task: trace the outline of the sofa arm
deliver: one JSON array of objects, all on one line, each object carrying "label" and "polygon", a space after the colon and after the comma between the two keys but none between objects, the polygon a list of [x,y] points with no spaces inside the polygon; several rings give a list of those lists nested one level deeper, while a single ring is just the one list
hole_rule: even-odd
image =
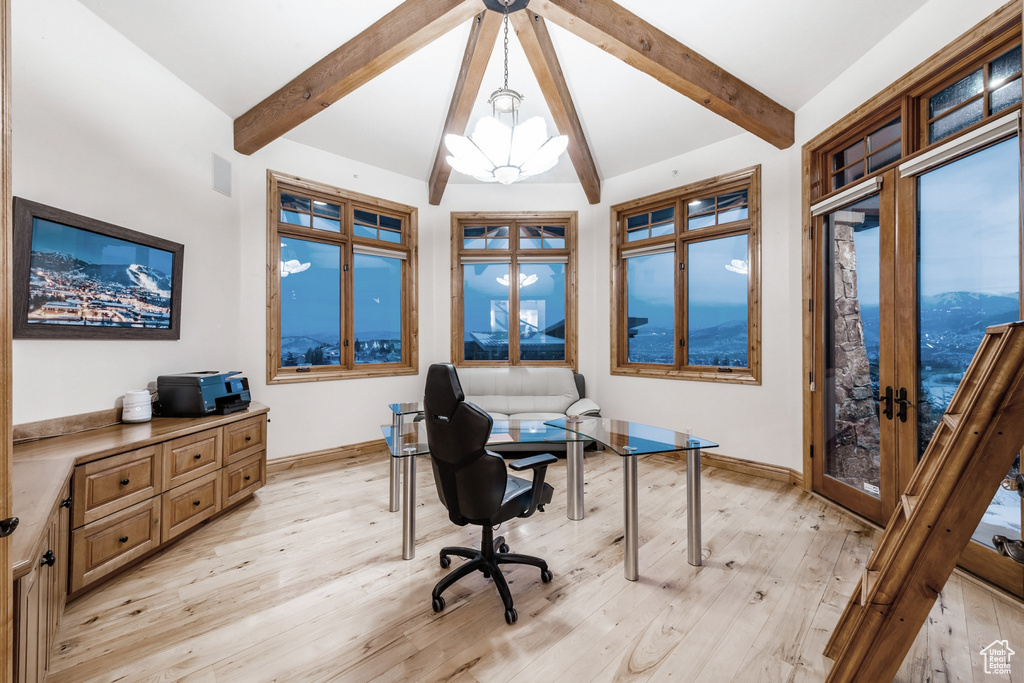
[{"label": "sofa arm", "polygon": [[599,416],[600,412],[600,406],[595,402],[588,398],[581,398],[566,409],[566,415],[571,416],[581,416],[586,415],[595,416]]}]

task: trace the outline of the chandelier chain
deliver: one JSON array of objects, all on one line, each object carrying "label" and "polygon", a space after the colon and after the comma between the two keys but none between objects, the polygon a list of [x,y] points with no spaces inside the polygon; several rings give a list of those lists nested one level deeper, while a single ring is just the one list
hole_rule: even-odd
[{"label": "chandelier chain", "polygon": [[504,89],[508,90],[508,27],[509,23],[508,10],[508,6],[506,3],[504,10],[504,42],[503,46],[504,52]]}]

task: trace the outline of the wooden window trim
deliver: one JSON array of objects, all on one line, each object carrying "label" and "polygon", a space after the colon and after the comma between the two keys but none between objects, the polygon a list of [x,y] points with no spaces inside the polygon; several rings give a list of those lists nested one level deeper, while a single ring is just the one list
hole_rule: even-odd
[{"label": "wooden window trim", "polygon": [[[761,169],[759,165],[625,202],[611,207],[611,338],[610,367],[613,375],[716,382],[735,384],[760,385],[761,381],[761,248]],[[743,234],[748,235],[748,367],[732,368],[730,372],[722,372],[715,366],[685,366],[677,351],[676,364],[672,366],[627,362],[626,275],[622,254],[638,247],[675,245],[677,267],[683,258],[683,246],[690,243],[706,241]],[[742,189],[747,189],[748,218],[738,221],[691,229],[686,226],[686,207],[691,200],[718,196]],[[673,235],[626,242],[626,215],[663,208],[673,204],[676,208],[676,229]],[[686,308],[687,297],[685,272],[676,267],[676,322],[677,337],[688,339]]]},{"label": "wooden window trim", "polygon": [[[815,415],[821,408],[816,404],[813,378],[821,374],[821,360],[814,353],[814,329],[816,313],[812,311],[817,277],[815,260],[819,244],[814,238],[814,220],[811,215],[811,205],[843,190],[827,191],[829,174],[822,175],[828,151],[838,149],[841,144],[891,112],[899,110],[902,118],[904,147],[901,159],[863,178],[879,175],[929,149],[920,143],[928,133],[922,124],[922,94],[941,90],[940,85],[958,73],[962,77],[983,54],[1001,49],[1021,39],[1021,3],[1014,0],[1004,5],[803,145],[801,155],[802,179],[802,201],[801,230],[804,234],[802,253],[803,383],[803,455],[804,489],[812,491],[812,450],[815,443],[824,443],[824,435],[815,433]],[[984,119],[965,131],[987,123]],[[933,144],[940,145],[949,142],[947,138]],[[999,113],[1012,111],[1012,106]]]},{"label": "wooden window trim", "polygon": [[[354,192],[267,169],[267,339],[267,384],[279,384],[407,375],[418,374],[418,276],[417,253],[418,213],[414,207],[360,193]],[[342,248],[343,263],[349,267],[342,274],[342,309],[341,334],[343,339],[353,331],[353,308],[345,292],[351,292],[354,274],[353,247],[359,244],[378,247],[404,254],[406,266],[402,269],[402,362],[353,365],[354,343],[342,347],[342,364],[338,366],[314,366],[305,371],[281,367],[280,329],[280,244],[278,195],[282,188],[341,204],[341,232],[337,233],[300,226],[287,226],[285,233],[297,238],[338,245]],[[403,219],[408,226],[403,228],[404,240],[402,244],[387,243],[369,238],[354,237],[352,233],[353,212],[356,208]]]},{"label": "wooden window trim", "polygon": [[[569,367],[575,372],[578,368],[578,327],[577,212],[522,211],[518,212],[451,212],[451,258],[450,271],[451,293],[450,357],[456,367]],[[468,256],[509,257],[515,265],[517,257],[529,255],[568,259],[565,282],[566,296],[565,321],[565,361],[529,361],[519,360],[518,334],[509,336],[509,361],[468,361],[464,359],[463,280],[461,258]],[[518,249],[519,229],[520,225],[565,225],[565,249]],[[509,249],[463,249],[462,230],[466,225],[507,225],[509,229]],[[518,309],[518,289],[510,287],[510,300]]]}]

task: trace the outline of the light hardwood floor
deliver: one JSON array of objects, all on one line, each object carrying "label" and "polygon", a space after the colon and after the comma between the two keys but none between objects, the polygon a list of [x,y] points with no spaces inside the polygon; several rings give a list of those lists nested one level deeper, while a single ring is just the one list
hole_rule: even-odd
[{"label": "light hardwood floor", "polygon": [[[566,520],[563,463],[548,470],[557,495],[546,511],[501,528],[513,550],[545,557],[555,577],[545,586],[535,568],[513,567],[507,573],[519,615],[518,624],[507,626],[496,590],[479,574],[464,579],[446,593],[447,607],[440,615],[430,611],[430,589],[448,571],[439,568],[436,551],[443,545],[467,545],[479,540],[479,529],[452,526],[435,493],[428,459],[419,458],[417,558],[401,560],[401,514],[387,512],[387,454],[383,453],[275,474],[253,500],[184,539],[158,556],[69,605],[58,638],[48,683],[71,681],[507,681],[822,681],[831,663],[820,655],[879,533],[829,503],[786,484],[706,467],[703,473],[703,568],[686,563],[685,466],[675,455],[640,459],[640,581],[625,581],[622,566],[621,464],[615,455],[587,455],[585,521]],[[900,672],[899,681],[1007,681],[984,674],[980,650],[998,637],[1020,652],[1012,680],[1024,681],[1024,606],[956,573],[949,581]]]}]

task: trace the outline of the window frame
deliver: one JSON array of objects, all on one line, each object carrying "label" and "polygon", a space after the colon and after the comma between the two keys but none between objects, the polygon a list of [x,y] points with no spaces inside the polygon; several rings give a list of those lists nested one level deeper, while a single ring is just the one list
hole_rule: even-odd
[{"label": "window frame", "polygon": [[[757,165],[612,206],[611,211],[611,343],[610,356],[611,374],[617,375],[757,385],[761,384],[761,263],[761,166]],[[680,348],[689,349],[688,296],[687,244],[746,234],[748,255],[747,316],[747,366],[743,368],[726,366],[690,365]],[[673,247],[675,255],[675,349],[673,365],[630,362],[628,356],[627,260],[621,254],[645,247],[656,248]],[[737,221],[690,229],[686,226],[688,203],[693,200],[714,198],[740,190],[747,190],[748,218]],[[627,242],[627,217],[666,207],[671,204],[675,206],[675,227],[673,234]]]},{"label": "window frame", "polygon": [[[267,169],[267,384],[275,384],[418,374],[417,208]],[[341,356],[339,365],[281,367],[280,248],[281,238],[287,236],[341,247],[341,323],[339,331]],[[402,295],[402,361],[393,363],[355,364],[354,309],[353,305],[355,250],[359,247],[371,247],[378,256],[390,251],[403,260],[401,289]],[[280,196],[282,192],[328,201],[341,206],[340,232],[335,232],[280,222]],[[401,244],[354,235],[354,213],[358,209],[400,219],[403,223]]]},{"label": "window frame", "polygon": [[[451,326],[450,346],[452,363],[458,367],[569,367],[575,372],[578,367],[578,328],[577,211],[559,212],[521,211],[517,212],[454,212],[450,213],[451,227]],[[482,360],[466,360],[464,342],[464,301],[463,288],[464,280],[462,260],[464,256],[481,256],[510,259],[510,283],[518,280],[519,256],[567,258],[565,278],[565,359],[558,361],[524,360],[519,359],[518,326],[515,338],[509,337],[509,357],[508,361]],[[519,249],[519,226],[565,225],[565,249]],[[509,229],[509,249],[463,249],[463,230],[465,226],[507,225]],[[510,305],[518,312],[518,289],[510,286],[509,297]]]}]

